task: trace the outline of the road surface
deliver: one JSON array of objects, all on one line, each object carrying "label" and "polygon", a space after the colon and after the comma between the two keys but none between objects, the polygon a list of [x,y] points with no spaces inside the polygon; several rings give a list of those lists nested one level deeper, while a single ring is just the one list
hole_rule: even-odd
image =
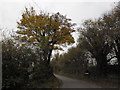
[{"label": "road surface", "polygon": [[61,80],[62,80],[62,84],[61,88],[100,88],[100,87],[95,85],[82,80],[78,80],[69,78],[63,76],[55,75],[55,76]]}]

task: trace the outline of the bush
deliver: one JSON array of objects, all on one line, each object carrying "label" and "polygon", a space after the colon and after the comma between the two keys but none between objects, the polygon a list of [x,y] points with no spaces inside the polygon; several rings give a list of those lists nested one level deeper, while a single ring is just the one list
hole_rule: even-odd
[{"label": "bush", "polygon": [[2,41],[2,81],[3,79],[2,83],[2,87],[5,88],[7,88],[30,87],[30,86],[35,87],[32,85],[31,84],[36,81],[37,82],[41,83],[46,82],[48,78],[52,75],[52,68],[49,66],[45,65],[41,59],[34,50],[30,48],[25,46],[21,46],[12,40],[10,39]]}]

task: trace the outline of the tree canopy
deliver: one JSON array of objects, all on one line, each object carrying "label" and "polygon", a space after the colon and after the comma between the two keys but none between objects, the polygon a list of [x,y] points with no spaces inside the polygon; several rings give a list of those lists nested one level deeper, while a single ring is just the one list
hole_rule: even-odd
[{"label": "tree canopy", "polygon": [[62,48],[57,45],[62,45],[74,43],[74,39],[71,34],[73,32],[74,32],[73,26],[76,25],[69,22],[72,20],[62,15],[59,12],[54,14],[45,13],[41,11],[38,15],[32,6],[30,9],[26,8],[25,9],[24,13],[22,14],[22,18],[18,23],[17,21],[19,30],[18,29],[17,34],[19,34],[19,40],[23,41],[24,42],[31,43],[31,44],[39,46],[44,54],[44,59],[48,61],[48,63],[50,62],[50,58],[52,51],[53,50],[58,49],[56,50],[61,50]]}]

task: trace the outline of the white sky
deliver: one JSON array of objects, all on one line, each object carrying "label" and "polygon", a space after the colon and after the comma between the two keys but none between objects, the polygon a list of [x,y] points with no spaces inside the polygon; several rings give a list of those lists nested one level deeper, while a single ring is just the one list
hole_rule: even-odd
[{"label": "white sky", "polygon": [[[101,16],[105,13],[111,10],[115,4],[112,2],[117,2],[120,0],[0,0],[0,27],[7,28],[8,30],[15,29],[16,29],[17,24],[16,22],[20,20],[22,13],[23,12],[25,7],[27,7],[34,6],[34,7],[37,11],[42,10],[47,12],[54,13],[59,12],[64,15],[67,15],[67,17],[72,19],[73,22],[77,23],[77,25],[80,25],[84,20],[92,18],[92,19],[97,18]],[[75,37],[78,37],[76,36],[78,35],[74,34]]]},{"label": "white sky", "polygon": [[5,28],[11,29],[15,29],[17,24],[15,23],[20,20],[21,16],[22,13],[25,7],[33,6],[38,10],[40,9],[49,12],[54,13],[59,12],[64,15],[67,15],[70,19],[71,17],[72,21],[77,23],[78,24],[82,22],[83,20],[91,18],[95,18],[99,17],[106,12],[110,10],[114,6],[113,1],[120,1],[118,0],[0,0],[0,26],[1,26]]}]

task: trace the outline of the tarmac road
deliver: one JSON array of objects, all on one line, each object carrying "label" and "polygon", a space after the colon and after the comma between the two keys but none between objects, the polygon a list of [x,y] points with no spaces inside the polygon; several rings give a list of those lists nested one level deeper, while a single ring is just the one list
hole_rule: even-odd
[{"label": "tarmac road", "polygon": [[62,84],[61,88],[102,88],[98,86],[87,82],[83,80],[79,80],[73,79],[67,77],[56,75],[55,76],[61,80],[62,80]]}]

